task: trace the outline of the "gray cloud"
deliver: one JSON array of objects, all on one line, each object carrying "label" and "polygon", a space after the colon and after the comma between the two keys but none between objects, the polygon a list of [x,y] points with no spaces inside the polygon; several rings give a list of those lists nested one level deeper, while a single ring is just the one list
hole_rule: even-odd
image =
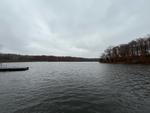
[{"label": "gray cloud", "polygon": [[25,0],[1,0],[0,3],[0,52],[7,52],[25,54],[31,54],[64,55],[78,56],[89,57],[98,57],[108,45],[116,45],[121,43],[125,43],[138,37],[143,36],[149,33],[150,25],[150,18],[149,14],[150,6],[149,8],[150,0],[86,0]]}]

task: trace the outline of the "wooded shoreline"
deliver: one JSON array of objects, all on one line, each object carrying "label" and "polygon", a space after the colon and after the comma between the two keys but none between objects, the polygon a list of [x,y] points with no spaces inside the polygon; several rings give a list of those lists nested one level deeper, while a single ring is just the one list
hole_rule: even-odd
[{"label": "wooded shoreline", "polygon": [[106,49],[100,58],[100,62],[103,63],[117,63],[134,64],[150,64],[150,35],[145,36],[147,37],[139,38],[137,39],[132,41],[127,44],[121,44],[117,46],[113,47],[111,46]]},{"label": "wooded shoreline", "polygon": [[31,55],[26,55],[10,54],[2,54],[1,52],[0,56],[0,60],[1,64],[3,62],[98,62],[99,60],[99,58],[85,58],[79,57],[63,56],[55,56],[39,55],[33,55],[35,56]]}]

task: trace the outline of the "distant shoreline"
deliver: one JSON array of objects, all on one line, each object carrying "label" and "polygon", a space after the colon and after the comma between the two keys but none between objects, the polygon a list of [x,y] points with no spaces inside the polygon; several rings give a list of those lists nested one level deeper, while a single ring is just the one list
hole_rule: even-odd
[{"label": "distant shoreline", "polygon": [[10,54],[0,54],[0,63],[5,62],[98,62],[99,60],[99,58],[84,58],[80,57],[64,56],[54,56],[38,55],[33,55],[35,56],[30,55],[26,55]]},{"label": "distant shoreline", "polygon": [[32,62],[100,62],[98,61],[6,61],[4,62],[0,62],[3,63],[19,63]]}]

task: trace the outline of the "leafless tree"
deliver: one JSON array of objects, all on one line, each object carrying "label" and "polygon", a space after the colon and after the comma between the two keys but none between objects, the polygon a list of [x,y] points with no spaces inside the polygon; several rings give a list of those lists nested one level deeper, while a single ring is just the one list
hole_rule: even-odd
[{"label": "leafless tree", "polygon": [[127,44],[122,44],[118,46],[113,47],[111,46],[110,46],[105,50],[103,55],[102,55],[101,59],[104,59],[106,63],[107,62],[115,62],[123,60],[128,60],[132,59],[137,58],[139,57],[144,59],[144,57],[149,56],[150,56],[150,35],[147,35],[146,37],[135,39],[137,40],[133,40]]}]

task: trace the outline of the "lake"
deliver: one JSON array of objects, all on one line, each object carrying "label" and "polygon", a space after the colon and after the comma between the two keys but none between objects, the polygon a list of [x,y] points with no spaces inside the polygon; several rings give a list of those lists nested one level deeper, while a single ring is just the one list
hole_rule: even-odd
[{"label": "lake", "polygon": [[73,62],[69,63],[65,62],[38,62],[34,63],[10,63],[6,66],[28,66],[31,68],[27,71],[17,72],[0,72],[0,113],[150,113],[150,65],[144,65],[110,64],[102,64],[94,62]]}]

